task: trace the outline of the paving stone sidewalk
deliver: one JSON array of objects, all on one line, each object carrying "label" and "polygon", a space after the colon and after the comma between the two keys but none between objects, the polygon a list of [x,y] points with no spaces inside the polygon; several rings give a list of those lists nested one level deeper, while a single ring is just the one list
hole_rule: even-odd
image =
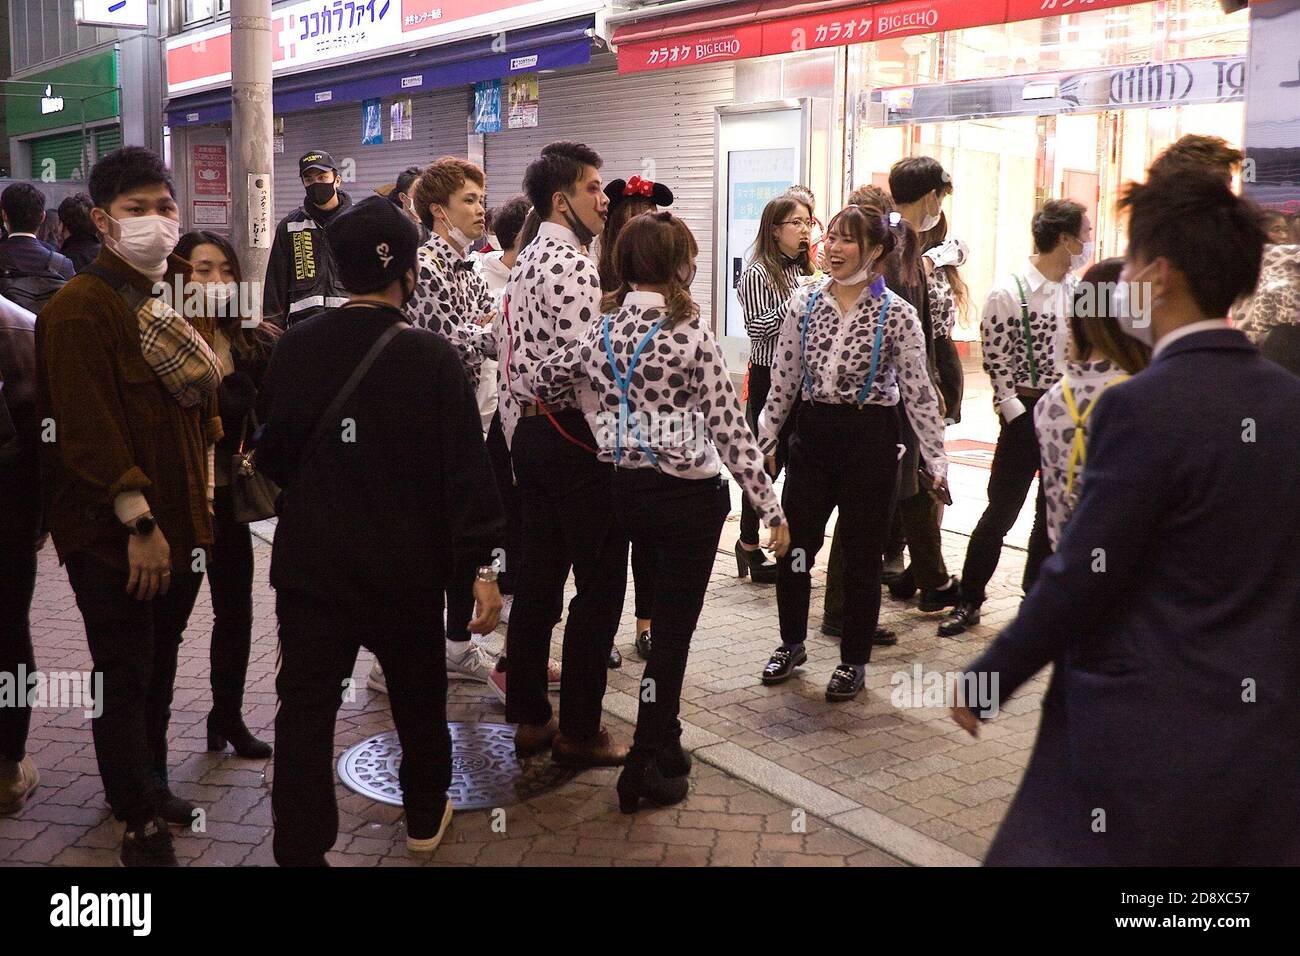
[{"label": "paving stone sidewalk", "polygon": [[[802,821],[803,833],[794,831],[798,808],[704,762],[695,763],[689,799],[675,807],[624,815],[617,810],[614,769],[584,772],[555,789],[506,809],[505,832],[495,832],[489,810],[458,813],[445,843],[429,862],[407,855],[401,809],[380,804],[337,785],[341,833],[329,860],[341,866],[498,865],[511,866],[898,865],[899,860],[811,814]],[[205,753],[204,722],[210,703],[207,675],[211,611],[207,587],[203,588],[182,647],[171,726],[173,789],[207,809],[206,833],[181,833],[176,839],[177,854],[186,865],[271,865],[270,763]],[[115,866],[122,829],[105,806],[87,719],[80,710],[68,711],[35,710],[28,747],[43,781],[20,816],[0,819],[0,865]],[[32,611],[38,666],[47,671],[88,670],[91,665],[82,625],[66,576],[48,546],[41,554],[37,592]],[[253,731],[269,739],[274,719],[274,596],[266,582],[271,547],[259,541],[256,547],[255,628],[245,713]],[[393,727],[386,697],[364,687],[372,657],[363,651],[356,668],[357,700],[343,704],[335,738],[335,759],[352,744]],[[480,683],[452,681],[449,719],[503,722],[503,708]],[[615,733],[630,739],[631,725],[611,714],[607,723]]]}]

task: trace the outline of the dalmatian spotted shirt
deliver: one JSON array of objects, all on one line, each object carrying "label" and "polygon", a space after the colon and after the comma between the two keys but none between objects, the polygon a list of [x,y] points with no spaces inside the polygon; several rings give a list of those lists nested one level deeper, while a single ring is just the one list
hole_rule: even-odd
[{"label": "dalmatian spotted shirt", "polygon": [[[776,448],[778,435],[797,398],[829,404],[857,404],[858,394],[868,378],[873,345],[885,297],[885,289],[878,296],[867,287],[846,315],[830,291],[830,278],[801,288],[790,301],[773,359],[771,388],[759,425],[760,446],[767,454]],[[890,295],[876,377],[865,403],[894,407],[902,397],[908,418],[917,435],[922,458],[933,478],[946,477],[947,468],[938,398],[928,371],[925,341],[915,308],[895,293]],[[817,296],[809,317],[806,355],[801,352],[801,324],[807,302],[812,295]],[[804,381],[805,362],[811,383],[811,392]]]},{"label": "dalmatian spotted shirt", "polygon": [[605,347],[605,325],[609,322],[609,344],[619,364],[618,375],[625,375],[631,355],[653,327],[665,317],[663,295],[636,290],[628,294],[619,310],[590,324],[583,334],[537,367],[534,378],[539,396],[547,402],[574,389],[599,447],[598,457],[624,468],[655,468],[670,476],[687,479],[707,479],[719,475],[724,461],[768,526],[777,526],[785,522],[781,506],[711,330],[697,319],[661,329],[650,338],[633,369],[628,388],[628,424],[619,435],[620,392]]},{"label": "dalmatian spotted shirt", "polygon": [[1275,325],[1300,324],[1300,244],[1274,244],[1265,247],[1260,276],[1254,293],[1238,302],[1231,311],[1232,322],[1257,346]]},{"label": "dalmatian spotted shirt", "polygon": [[[537,237],[520,254],[512,270],[496,325],[500,367],[498,377],[499,410],[507,443],[511,443],[523,408],[537,402],[535,368],[547,357],[578,339],[600,314],[601,291],[596,263],[583,252],[576,236],[566,227],[547,221],[541,225]],[[572,388],[553,391],[546,404],[563,407],[577,407]]]},{"label": "dalmatian spotted shirt", "polygon": [[950,238],[923,253],[932,266],[927,275],[935,339],[950,339],[957,319],[956,297],[951,285],[947,271],[941,267],[950,265],[960,267],[966,262],[967,251],[964,243],[954,238]]},{"label": "dalmatian spotted shirt", "polygon": [[406,309],[407,317],[413,324],[437,333],[452,343],[461,359],[472,388],[478,390],[484,359],[496,356],[496,342],[492,327],[479,325],[475,320],[494,311],[494,300],[480,274],[474,269],[472,260],[462,256],[445,240],[435,233],[418,251],[417,291]]},{"label": "dalmatian spotted shirt", "polygon": [[[1064,398],[1064,384],[1068,383],[1078,414],[1083,417],[1104,389],[1125,377],[1125,373],[1110,360],[1083,361],[1067,360],[1063,378],[1054,384],[1034,406],[1034,423],[1041,454],[1040,477],[1045,496],[1047,529],[1052,548],[1056,548],[1064,528],[1079,500],[1085,466],[1077,463],[1072,487],[1067,494],[1068,470],[1076,427],[1074,418]],[[1093,416],[1089,415],[1084,421],[1085,436]]]},{"label": "dalmatian spotted shirt", "polygon": [[983,364],[992,384],[994,403],[1004,420],[1009,421],[1025,410],[1016,393],[1017,387],[1047,390],[1061,378],[1068,344],[1065,307],[1073,293],[1074,279],[1069,274],[1063,282],[1050,282],[1030,263],[1018,275],[1026,291],[1036,378],[1032,375],[1028,351],[1026,347],[1020,293],[1014,276],[1007,276],[988,293],[981,322]]}]

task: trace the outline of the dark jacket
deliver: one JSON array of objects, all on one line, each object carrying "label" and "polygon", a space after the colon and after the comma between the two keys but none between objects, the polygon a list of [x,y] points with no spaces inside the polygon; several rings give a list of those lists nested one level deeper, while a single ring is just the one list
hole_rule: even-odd
[{"label": "dark jacket", "polygon": [[346,192],[338,190],[339,205],[327,212],[305,203],[278,224],[268,262],[264,287],[263,313],[266,320],[282,328],[343,304],[349,296],[337,279],[337,272],[325,230],[326,223],[353,203]]},{"label": "dark jacket", "polygon": [[71,279],[75,272],[72,261],[61,253],[50,249],[44,242],[27,236],[11,236],[0,242],[0,270],[9,270],[40,273],[48,270],[60,275],[67,279]]},{"label": "dark jacket", "polygon": [[[55,440],[41,443],[47,522],[61,561],[82,551],[119,570],[127,569],[127,533],[114,514],[113,502],[121,491],[142,491],[169,545],[173,568],[191,567],[194,549],[212,546],[212,527],[207,498],[207,447],[222,437],[215,390],[199,405],[182,409],[142,355],[138,320],[115,290],[91,272],[72,278],[46,305],[36,323],[38,417],[54,421]],[[145,292],[155,284],[106,248],[94,263]],[[182,261],[173,257],[170,268],[179,272]]]},{"label": "dark jacket", "polygon": [[[255,406],[257,395],[268,368],[273,350],[280,336],[279,328],[264,322],[259,327],[245,330],[245,336],[252,340],[243,350],[233,342],[230,349],[235,371],[224,376],[218,391],[218,403],[224,434],[216,449],[217,456],[228,463],[233,455],[237,453],[244,423]],[[250,421],[247,431],[246,447],[251,447],[256,431]]]},{"label": "dark jacket", "polygon": [[986,860],[989,864],[1220,866],[1300,863],[1300,586],[1300,379],[1261,357],[1240,331],[1201,331],[1171,343],[1145,372],[1104,391],[1089,422],[1087,474],[1078,508],[1015,619],[970,669],[999,675],[998,701],[1004,700],[1049,662],[1054,668],[1031,763]]},{"label": "dark jacket", "polygon": [[271,568],[271,584],[279,591],[339,609],[339,614],[358,614],[442,632],[442,590],[453,573],[489,564],[504,538],[503,512],[485,448],[477,404],[454,347],[433,332],[409,327],[393,339],[343,407],[339,418],[351,421],[351,440],[344,440],[343,422],[333,424],[304,464],[304,446],[324,412],[375,340],[403,314],[394,308],[347,307],[328,311],[291,327],[277,345],[257,400],[264,428],[257,445],[257,468],[282,488]]},{"label": "dark jacket", "polygon": [[35,315],[5,300],[0,302],[0,548],[15,548],[35,543],[39,535],[41,508],[39,465],[39,420],[36,407],[36,386]]},{"label": "dark jacket", "polygon": [[72,262],[75,271],[79,272],[97,257],[101,247],[100,239],[83,236],[71,236],[61,245],[60,252]]}]

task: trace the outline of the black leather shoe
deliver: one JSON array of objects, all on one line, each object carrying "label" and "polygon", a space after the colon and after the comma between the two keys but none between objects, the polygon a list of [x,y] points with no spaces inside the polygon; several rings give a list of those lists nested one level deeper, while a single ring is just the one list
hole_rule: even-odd
[{"label": "black leather shoe", "polygon": [[617,783],[620,810],[626,814],[635,813],[643,799],[661,807],[675,804],[686,798],[689,788],[687,776],[664,777],[654,756],[634,751],[629,756]]},{"label": "black leather shoe", "polygon": [[651,652],[651,632],[649,628],[638,633],[635,640],[635,649],[639,657],[644,660],[648,660]]},{"label": "black leather shoe", "polygon": [[763,671],[761,678],[762,684],[775,684],[780,683],[788,679],[796,668],[807,662],[807,653],[802,643],[792,648],[782,646],[775,651]]},{"label": "black leather shoe", "polygon": [[865,668],[861,671],[851,665],[840,664],[833,673],[826,689],[826,700],[833,702],[851,700],[857,696],[864,686],[865,678]]},{"label": "black leather shoe", "polygon": [[891,597],[897,600],[904,601],[908,600],[915,595],[918,589],[911,567],[889,582],[885,582]]},{"label": "black leather shoe", "polygon": [[957,578],[951,576],[948,583],[942,588],[922,589],[919,601],[919,611],[930,613],[940,611],[957,605],[961,600],[960,584]]},{"label": "black leather shoe", "polygon": [[899,642],[895,631],[878,626],[873,636],[872,643],[875,646],[894,646]]},{"label": "black leather shoe", "polygon": [[173,794],[166,783],[155,773],[152,778],[154,788],[156,816],[170,824],[183,827],[190,827],[194,822],[198,810],[194,804]]},{"label": "black leather shoe", "polygon": [[747,574],[754,583],[765,584],[775,583],[777,576],[777,565],[773,562],[768,561],[765,552],[760,548],[752,550],[745,549],[740,542],[736,543],[735,552],[739,577],[744,578]]},{"label": "black leather shoe", "polygon": [[955,636],[964,632],[969,627],[979,623],[981,604],[963,600],[957,603],[953,611],[949,613],[939,625],[937,633],[941,636]]},{"label": "black leather shoe", "polygon": [[124,834],[119,858],[123,867],[178,867],[178,863],[174,851],[173,839],[165,821],[160,818],[154,818],[143,824],[133,827],[128,827]]},{"label": "black leather shoe", "polygon": [[207,751],[212,752],[223,752],[229,742],[238,757],[252,759],[267,759],[273,755],[273,749],[271,745],[254,737],[240,718],[233,721],[223,721],[214,713],[209,713],[207,720]]},{"label": "black leather shoe", "polygon": [[608,669],[617,669],[621,667],[623,660],[617,646],[612,646],[608,660]]}]

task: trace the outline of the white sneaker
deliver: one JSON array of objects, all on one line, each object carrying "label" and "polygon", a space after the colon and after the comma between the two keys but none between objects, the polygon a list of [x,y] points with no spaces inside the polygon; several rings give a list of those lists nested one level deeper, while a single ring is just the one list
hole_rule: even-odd
[{"label": "white sneaker", "polygon": [[386,678],[377,659],[373,664],[367,678],[367,687],[372,690],[381,693],[387,694]]},{"label": "white sneaker", "polygon": [[456,658],[449,652],[446,656],[446,670],[449,679],[468,679],[491,683],[490,676],[495,667],[496,659],[473,641],[469,641],[461,657]]}]

